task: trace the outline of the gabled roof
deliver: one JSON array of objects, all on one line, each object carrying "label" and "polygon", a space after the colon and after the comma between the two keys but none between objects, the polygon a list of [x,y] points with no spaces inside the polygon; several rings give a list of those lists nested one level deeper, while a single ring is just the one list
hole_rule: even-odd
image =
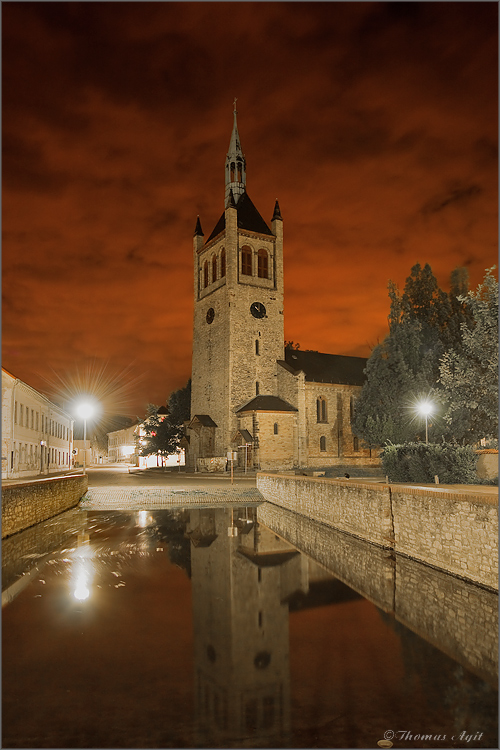
[{"label": "gabled roof", "polygon": [[244,439],[246,443],[253,443],[254,441],[252,436],[249,431],[243,428],[239,428],[233,437],[233,441],[235,441],[239,435]]},{"label": "gabled roof", "polygon": [[[274,236],[264,220],[256,208],[246,192],[240,198],[236,204],[237,216],[237,226],[241,229],[245,229],[264,235]],[[225,211],[221,216],[214,229],[206,242],[208,243],[225,229]]]},{"label": "gabled roof", "polygon": [[259,395],[244,404],[235,412],[238,413],[249,411],[261,411],[282,412],[297,411],[299,410],[279,397],[273,396]]},{"label": "gabled roof", "polygon": [[212,427],[217,427],[217,425],[212,419],[209,415],[194,415],[189,424],[188,427],[192,427],[193,423],[197,422],[199,424],[203,426]]},{"label": "gabled roof", "polygon": [[367,362],[367,358],[322,353],[311,351],[304,351],[289,349],[285,349],[285,361],[280,361],[280,364],[285,365],[288,369],[292,368],[295,373],[304,371],[306,381],[319,383],[323,382],[344,385],[364,385],[365,379],[364,371]]}]

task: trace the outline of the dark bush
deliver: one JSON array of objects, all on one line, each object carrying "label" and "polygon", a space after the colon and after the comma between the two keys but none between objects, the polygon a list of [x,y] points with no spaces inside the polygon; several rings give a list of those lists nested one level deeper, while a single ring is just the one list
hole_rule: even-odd
[{"label": "dark bush", "polygon": [[440,483],[447,484],[473,484],[478,483],[476,468],[477,457],[474,450],[471,446],[458,446],[450,443],[432,444],[415,442],[399,445],[389,445],[384,448],[381,455],[384,474],[393,482],[414,482],[433,483],[437,474]]}]

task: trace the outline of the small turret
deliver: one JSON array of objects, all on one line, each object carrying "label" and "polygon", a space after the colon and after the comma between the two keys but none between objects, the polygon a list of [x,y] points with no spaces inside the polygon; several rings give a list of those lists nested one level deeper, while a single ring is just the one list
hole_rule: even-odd
[{"label": "small turret", "polygon": [[226,157],[225,172],[225,206],[228,206],[229,195],[231,190],[236,204],[240,198],[245,192],[246,188],[246,162],[242,150],[237,125],[237,119],[236,100],[235,98],[233,113],[234,118],[233,129],[231,136],[228,152]]}]

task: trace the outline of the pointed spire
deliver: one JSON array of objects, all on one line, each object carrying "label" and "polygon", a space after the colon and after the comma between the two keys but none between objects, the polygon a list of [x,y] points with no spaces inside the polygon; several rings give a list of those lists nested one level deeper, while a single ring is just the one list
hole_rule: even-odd
[{"label": "pointed spire", "polygon": [[199,215],[197,218],[197,220],[194,235],[195,236],[204,236],[202,229]]},{"label": "pointed spire", "polygon": [[229,196],[229,191],[232,190],[235,202],[237,203],[241,195],[245,192],[246,186],[246,162],[242,150],[238,131],[237,122],[236,98],[235,97],[233,109],[233,127],[228,152],[226,157],[225,172],[225,198],[226,206]]},{"label": "pointed spire", "polygon": [[281,214],[279,204],[277,199],[276,199],[272,221],[277,220],[283,221]]}]

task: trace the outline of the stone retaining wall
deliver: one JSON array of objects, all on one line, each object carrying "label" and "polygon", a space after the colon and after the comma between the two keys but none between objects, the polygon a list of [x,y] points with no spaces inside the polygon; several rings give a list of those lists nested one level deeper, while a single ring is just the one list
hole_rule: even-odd
[{"label": "stone retaining wall", "polygon": [[257,508],[258,521],[324,567],[337,578],[433,645],[491,684],[496,687],[498,675],[498,597],[497,593],[367,542],[270,503],[264,503]]},{"label": "stone retaining wall", "polygon": [[23,530],[31,527],[77,505],[85,493],[88,487],[88,475],[75,475],[64,477],[56,477],[4,486],[2,490],[2,539]]},{"label": "stone retaining wall", "polygon": [[262,473],[257,475],[257,487],[267,501],[309,517],[370,542],[395,551],[491,588],[498,590],[498,495],[461,493],[452,490],[356,482],[323,478],[301,477]]}]

